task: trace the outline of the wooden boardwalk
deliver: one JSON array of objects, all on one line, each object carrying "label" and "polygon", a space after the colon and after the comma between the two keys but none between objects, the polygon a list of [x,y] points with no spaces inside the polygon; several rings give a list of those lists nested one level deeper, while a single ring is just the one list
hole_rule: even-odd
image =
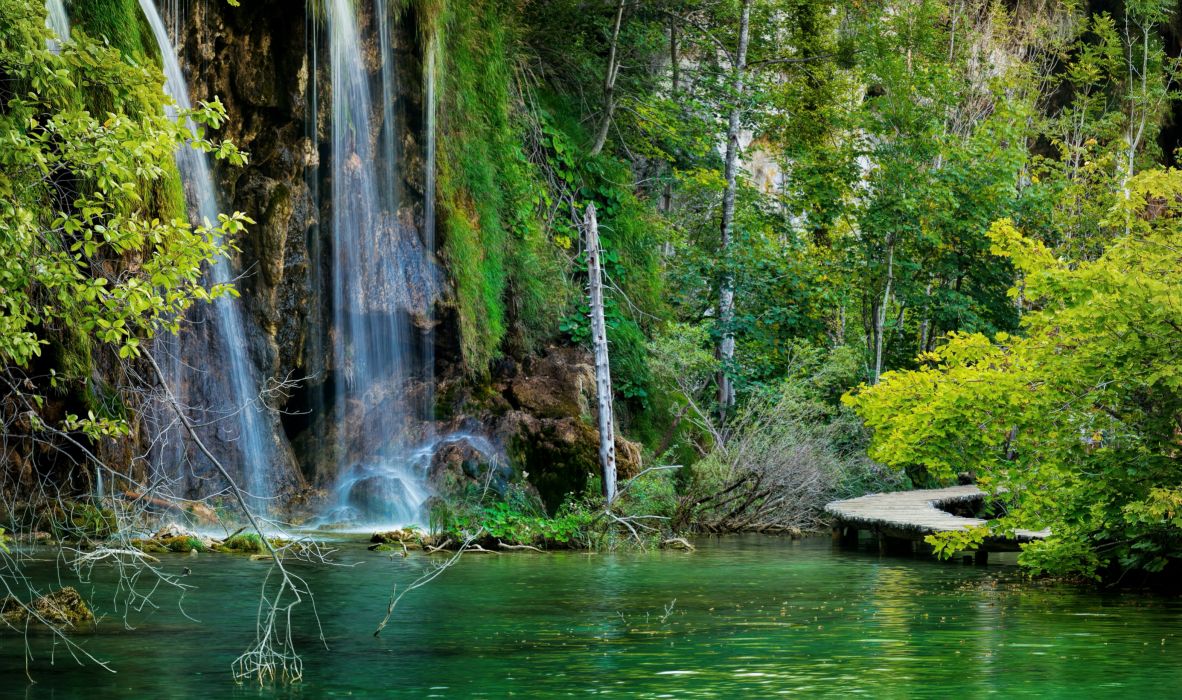
[{"label": "wooden boardwalk", "polygon": [[[876,494],[829,503],[824,510],[836,519],[833,537],[847,543],[856,543],[859,530],[871,531],[877,537],[881,551],[913,550],[923,545],[923,538],[936,532],[959,530],[984,525],[988,521],[974,517],[966,517],[949,512],[958,510],[970,512],[984,500],[986,494],[974,485]],[[978,562],[986,560],[988,551],[1017,551],[1020,544],[1049,536],[1049,531],[1018,530],[1013,538],[988,538],[976,554]]]}]

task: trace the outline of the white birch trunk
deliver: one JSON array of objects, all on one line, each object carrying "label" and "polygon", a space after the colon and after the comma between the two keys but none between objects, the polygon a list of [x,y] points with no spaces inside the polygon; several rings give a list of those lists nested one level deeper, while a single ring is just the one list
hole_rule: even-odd
[{"label": "white birch trunk", "polygon": [[603,476],[603,491],[609,506],[616,496],[616,461],[614,424],[609,356],[604,313],[601,255],[595,207],[592,203],[587,205],[584,223],[589,269],[589,291],[592,339],[594,352],[600,442],[599,453]]},{"label": "white birch trunk", "polygon": [[[726,181],[723,203],[720,249],[725,264],[732,237],[736,192],[737,162],[739,146],[738,142],[741,119],[742,98],[744,91],[744,76],[749,38],[749,27],[751,0],[743,0],[740,22],[739,42],[734,67],[734,104],[729,115],[724,172]],[[724,413],[735,403],[734,389],[727,367],[733,362],[735,341],[732,325],[734,316],[734,282],[730,272],[726,270],[721,281],[718,318],[721,334],[717,355],[723,366],[717,377],[719,408]]]},{"label": "white birch trunk", "polygon": [[881,304],[874,320],[874,340],[875,360],[872,384],[878,384],[882,371],[882,358],[883,354],[885,322],[888,308],[890,302],[893,282],[893,262],[895,247],[893,239],[889,244],[887,277]]}]

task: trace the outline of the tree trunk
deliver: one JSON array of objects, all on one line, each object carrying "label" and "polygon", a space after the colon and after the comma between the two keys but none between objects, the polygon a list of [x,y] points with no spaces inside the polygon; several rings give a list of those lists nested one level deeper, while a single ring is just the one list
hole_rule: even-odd
[{"label": "tree trunk", "polygon": [[892,290],[893,278],[893,261],[895,249],[894,241],[892,239],[888,244],[888,264],[887,277],[881,305],[874,317],[874,342],[875,360],[872,384],[878,384],[882,371],[882,361],[884,341],[884,330],[886,317]]},{"label": "tree trunk", "polygon": [[931,302],[933,283],[929,280],[925,289],[925,306],[923,312],[919,335],[918,350],[917,354],[921,354],[928,351],[929,341],[929,335],[931,327]]},{"label": "tree trunk", "polygon": [[671,76],[671,94],[676,100],[680,85],[680,57],[679,46],[678,27],[676,19],[672,17],[670,19],[670,44]]},{"label": "tree trunk", "polygon": [[[669,24],[669,44],[671,68],[671,79],[670,96],[675,104],[679,104],[680,72],[680,58],[677,19],[671,16]],[[661,170],[665,173],[667,180],[664,185],[660,202],[660,210],[667,215],[673,211],[673,187],[671,173],[671,164],[661,164]],[[667,258],[673,258],[675,251],[672,240],[666,239],[662,245],[662,254]]]},{"label": "tree trunk", "polygon": [[[734,102],[729,116],[724,173],[726,181],[722,210],[720,250],[724,266],[728,265],[728,254],[732,236],[736,191],[736,175],[739,145],[738,145],[749,31],[751,0],[743,0],[740,21],[739,43],[734,65]],[[725,413],[734,403],[734,388],[728,372],[734,356],[735,340],[732,326],[734,315],[734,281],[729,269],[725,269],[721,280],[718,319],[721,331],[717,355],[722,365],[717,380],[720,411]]]},{"label": "tree trunk", "polygon": [[620,66],[617,57],[618,42],[625,6],[625,0],[620,0],[617,10],[612,38],[610,43],[607,67],[604,84],[604,111],[596,139],[590,152],[591,156],[598,155],[604,148],[610,128],[615,105],[614,90]]},{"label": "tree trunk", "polygon": [[593,203],[587,205],[584,223],[589,269],[589,291],[592,338],[594,351],[600,442],[599,453],[603,476],[603,492],[609,506],[616,496],[616,464],[614,423],[612,399],[612,388],[604,312],[601,256],[595,207]]}]

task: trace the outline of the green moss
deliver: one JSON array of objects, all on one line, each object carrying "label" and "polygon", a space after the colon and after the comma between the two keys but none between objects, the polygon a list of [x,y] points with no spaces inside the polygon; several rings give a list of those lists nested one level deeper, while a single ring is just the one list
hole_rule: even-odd
[{"label": "green moss", "polygon": [[118,525],[114,511],[86,502],[77,502],[68,506],[69,524],[71,528],[70,535],[81,538],[90,539],[101,539],[111,536],[116,530]]},{"label": "green moss", "polygon": [[137,0],[73,0],[68,7],[72,28],[80,28],[93,37],[104,40],[126,56],[141,58],[156,55],[156,49],[150,28]]},{"label": "green moss", "polygon": [[150,187],[149,194],[150,198],[149,206],[152,211],[157,212],[161,217],[174,218],[186,216],[187,205],[183,183],[174,162],[166,166],[166,174]]},{"label": "green moss", "polygon": [[261,554],[267,552],[265,544],[260,536],[256,533],[240,533],[229,538],[216,548],[220,551],[227,552],[251,554]]},{"label": "green moss", "polygon": [[163,547],[166,551],[176,553],[188,553],[192,551],[202,552],[206,549],[201,540],[195,537],[183,535],[164,539],[158,541],[158,544]]},{"label": "green moss", "polygon": [[147,554],[162,554],[171,551],[161,542],[154,539],[134,539],[130,541],[131,546]]},{"label": "green moss", "polygon": [[546,196],[537,172],[522,150],[524,131],[513,96],[515,48],[512,21],[496,2],[486,0],[472,3],[431,3],[425,6],[424,23],[429,46],[437,46],[439,111],[437,169],[437,207],[443,239],[443,256],[455,285],[462,349],[467,368],[481,374],[507,339],[524,350],[553,326],[564,290],[556,249],[544,236],[539,209]]},{"label": "green moss", "polygon": [[[73,30],[78,28],[91,36],[104,41],[121,53],[126,61],[133,64],[153,63],[160,67],[159,51],[147,20],[136,0],[76,0],[68,6]],[[168,163],[168,175],[155,181],[141,185],[141,192],[149,210],[163,217],[171,218],[185,215],[186,205],[183,184],[174,164]],[[83,96],[88,107],[97,114],[112,110],[115,103],[124,103],[108,91],[92,87]],[[163,74],[160,82],[163,90]]]},{"label": "green moss", "polygon": [[78,629],[94,624],[95,620],[94,614],[74,587],[66,587],[33,599],[26,608],[10,595],[0,600],[0,619],[6,624],[17,629],[27,626],[31,620],[30,609],[38,622],[45,622],[54,627]]}]

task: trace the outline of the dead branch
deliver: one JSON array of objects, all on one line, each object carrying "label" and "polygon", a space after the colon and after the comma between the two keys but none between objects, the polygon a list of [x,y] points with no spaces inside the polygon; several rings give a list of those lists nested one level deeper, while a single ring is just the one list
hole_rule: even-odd
[{"label": "dead branch", "polygon": [[499,548],[507,550],[527,550],[545,554],[545,551],[537,547],[531,545],[521,544],[516,545],[512,544],[506,544],[498,539],[497,542]]}]

